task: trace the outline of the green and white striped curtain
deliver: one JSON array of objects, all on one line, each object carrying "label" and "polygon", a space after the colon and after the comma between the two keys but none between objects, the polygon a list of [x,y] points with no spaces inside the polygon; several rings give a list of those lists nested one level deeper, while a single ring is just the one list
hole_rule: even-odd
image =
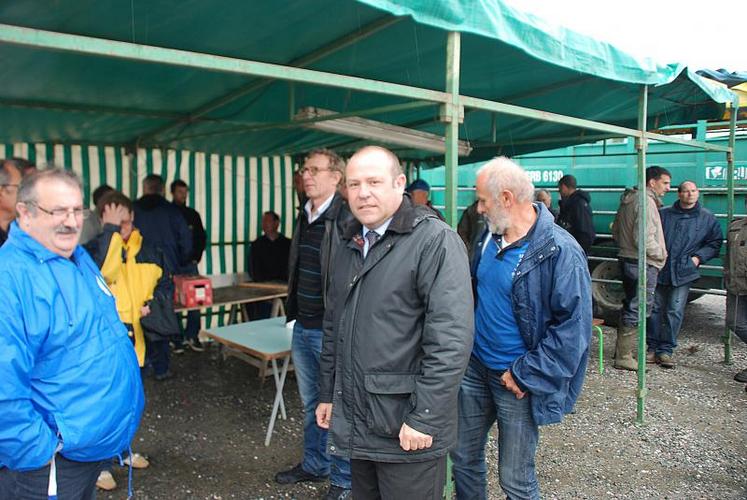
[{"label": "green and white striped curtain", "polygon": [[[201,214],[208,238],[206,253],[199,267],[200,273],[208,275],[246,271],[246,255],[249,242],[261,235],[261,216],[267,209],[277,212],[281,218],[281,231],[290,238],[297,204],[293,186],[293,159],[288,156],[258,157],[221,155],[183,150],[139,149],[131,155],[120,147],[31,143],[17,143],[0,146],[0,158],[15,157],[25,158],[39,166],[56,165],[71,169],[81,176],[84,186],[84,200],[91,204],[90,194],[98,185],[107,184],[124,193],[134,200],[141,195],[141,181],[148,174],[155,173],[163,176],[167,186],[175,179],[180,178],[190,186],[188,204]],[[223,324],[223,314],[219,314],[219,324]],[[208,314],[208,327],[212,315]]]}]

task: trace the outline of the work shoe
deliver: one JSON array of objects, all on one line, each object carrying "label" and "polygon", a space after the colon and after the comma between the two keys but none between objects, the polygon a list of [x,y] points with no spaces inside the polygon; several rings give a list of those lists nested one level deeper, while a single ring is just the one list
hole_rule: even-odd
[{"label": "work shoe", "polygon": [[324,497],[323,496],[324,500],[344,500],[352,498],[350,489],[346,489],[339,486],[334,485],[330,485],[329,489]]},{"label": "work shoe", "polygon": [[651,364],[656,363],[656,359],[655,352],[653,351],[647,351],[646,358],[646,362],[647,364]]},{"label": "work shoe", "polygon": [[735,381],[743,383],[747,383],[747,369],[744,369],[736,374],[734,377]]},{"label": "work shoe", "polygon": [[672,355],[665,353],[664,354],[656,355],[656,363],[663,368],[667,369],[671,369],[675,368],[675,363],[674,363]]},{"label": "work shoe", "polygon": [[117,485],[110,471],[105,470],[100,473],[96,482],[96,487],[103,490],[108,491],[114,490]]},{"label": "work shoe", "polygon": [[624,325],[620,324],[618,327],[614,363],[614,368],[622,370],[637,371],[638,365],[636,360],[633,355],[633,351],[637,340],[637,327]]},{"label": "work shoe", "polygon": [[[149,466],[149,462],[147,458],[138,453],[132,453],[131,458],[132,456],[132,467],[135,469],[144,469]],[[124,465],[129,466],[130,464],[130,454],[123,460]]]},{"label": "work shoe", "polygon": [[302,464],[299,464],[289,470],[280,472],[275,475],[275,481],[280,484],[293,484],[301,482],[322,482],[328,479],[324,476],[317,476],[307,472],[302,468]]},{"label": "work shoe", "polygon": [[195,339],[191,339],[187,340],[187,344],[190,349],[196,352],[202,352],[205,350],[204,345],[200,342],[199,338],[193,338]]},{"label": "work shoe", "polygon": [[182,354],[185,352],[183,344],[181,340],[173,342],[170,343],[173,353],[176,354]]}]

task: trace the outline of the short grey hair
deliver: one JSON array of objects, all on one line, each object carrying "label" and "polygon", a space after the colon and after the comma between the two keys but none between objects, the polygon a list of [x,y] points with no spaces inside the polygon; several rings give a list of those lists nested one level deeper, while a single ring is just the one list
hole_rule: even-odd
[{"label": "short grey hair", "polygon": [[38,201],[38,195],[36,191],[37,183],[43,180],[57,180],[79,189],[82,193],[83,189],[81,179],[72,171],[57,167],[51,167],[34,173],[23,178],[20,185],[17,196],[17,202],[29,205],[35,205]]},{"label": "short grey hair", "polygon": [[15,169],[18,173],[22,175],[22,171],[17,164],[14,159],[5,159],[0,161],[0,185],[10,184],[11,178],[11,169]]},{"label": "short grey hair", "polygon": [[552,196],[548,190],[544,189],[537,189],[535,193],[535,200],[539,200],[540,195],[546,195],[551,198],[551,196]]},{"label": "short grey hair", "polygon": [[533,202],[534,198],[534,186],[529,177],[526,171],[513,161],[505,157],[498,157],[488,162],[477,171],[477,175],[486,174],[489,192],[495,197],[502,191],[507,190],[511,192],[519,203]]}]

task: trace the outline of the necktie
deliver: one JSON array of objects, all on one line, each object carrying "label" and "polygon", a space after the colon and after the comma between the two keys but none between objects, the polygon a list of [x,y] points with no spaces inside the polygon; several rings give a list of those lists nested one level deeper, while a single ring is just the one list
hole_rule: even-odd
[{"label": "necktie", "polygon": [[365,236],[368,242],[368,249],[366,255],[380,238],[380,235],[375,231],[368,231]]}]

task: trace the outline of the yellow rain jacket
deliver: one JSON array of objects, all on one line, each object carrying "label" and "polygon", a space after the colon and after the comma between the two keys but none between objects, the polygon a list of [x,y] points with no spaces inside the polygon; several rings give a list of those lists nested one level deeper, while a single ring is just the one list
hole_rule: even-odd
[{"label": "yellow rain jacket", "polygon": [[122,239],[117,226],[106,224],[101,234],[86,247],[98,265],[104,278],[115,296],[117,309],[121,320],[130,329],[130,335],[134,335],[134,345],[140,367],[144,365],[145,357],[145,340],[141,322],[141,308],[153,299],[155,293],[162,293],[171,298],[171,282],[167,272],[164,272],[163,254],[157,249],[147,244],[138,230],[134,229],[126,242]]}]

